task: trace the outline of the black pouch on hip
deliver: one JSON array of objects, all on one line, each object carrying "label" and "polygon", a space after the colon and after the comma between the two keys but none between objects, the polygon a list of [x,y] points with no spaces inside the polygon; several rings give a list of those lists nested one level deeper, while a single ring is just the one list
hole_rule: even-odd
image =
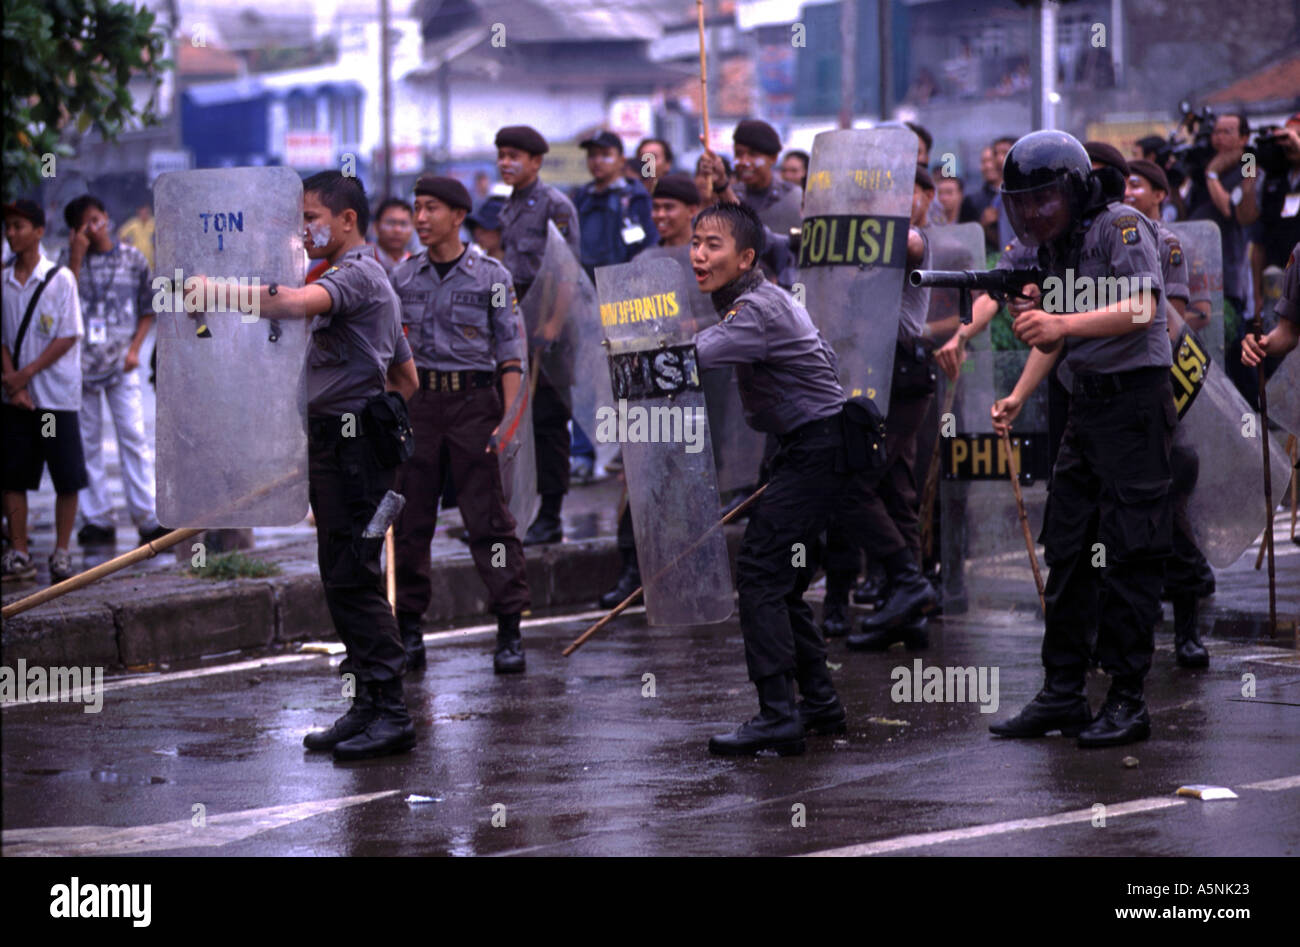
[{"label": "black pouch on hip", "polygon": [[884,418],[873,401],[865,396],[859,396],[846,401],[842,413],[845,455],[849,470],[856,471],[881,468],[886,462],[886,427]]},{"label": "black pouch on hip", "polygon": [[372,444],[376,459],[383,469],[395,468],[414,455],[414,435],[405,400],[399,392],[389,391],[370,399],[364,406],[362,417],[364,430]]}]

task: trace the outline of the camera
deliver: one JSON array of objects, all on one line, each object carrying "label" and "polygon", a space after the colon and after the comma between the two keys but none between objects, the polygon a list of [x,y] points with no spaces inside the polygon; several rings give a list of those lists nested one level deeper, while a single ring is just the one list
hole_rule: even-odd
[{"label": "camera", "polygon": [[1284,131],[1283,127],[1278,125],[1269,125],[1261,127],[1256,131],[1246,149],[1246,153],[1251,153],[1255,155],[1257,167],[1269,175],[1286,174],[1290,163],[1284,148],[1277,137],[1278,133]]}]

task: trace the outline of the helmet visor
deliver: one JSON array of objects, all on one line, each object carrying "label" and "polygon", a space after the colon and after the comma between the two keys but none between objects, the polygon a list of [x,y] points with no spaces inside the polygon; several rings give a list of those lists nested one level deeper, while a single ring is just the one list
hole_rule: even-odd
[{"label": "helmet visor", "polygon": [[1002,192],[1003,206],[1013,229],[1023,245],[1031,248],[1052,242],[1064,234],[1069,227],[1072,217],[1071,195],[1065,181],[1059,179],[1028,189]]}]

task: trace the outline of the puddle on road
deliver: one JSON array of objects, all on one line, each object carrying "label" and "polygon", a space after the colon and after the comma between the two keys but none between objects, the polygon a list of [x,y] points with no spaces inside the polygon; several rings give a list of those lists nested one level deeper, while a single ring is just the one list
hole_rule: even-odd
[{"label": "puddle on road", "polygon": [[141,785],[157,785],[169,783],[165,778],[158,776],[138,776],[101,769],[91,771],[90,775],[92,780],[97,782],[124,786]]}]

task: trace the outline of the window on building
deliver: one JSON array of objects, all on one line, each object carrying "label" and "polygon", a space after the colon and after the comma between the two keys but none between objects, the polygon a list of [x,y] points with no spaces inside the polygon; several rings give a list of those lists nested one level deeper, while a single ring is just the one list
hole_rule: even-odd
[{"label": "window on building", "polygon": [[304,95],[293,95],[287,99],[287,117],[290,131],[315,131],[317,122],[316,104],[314,100]]}]

